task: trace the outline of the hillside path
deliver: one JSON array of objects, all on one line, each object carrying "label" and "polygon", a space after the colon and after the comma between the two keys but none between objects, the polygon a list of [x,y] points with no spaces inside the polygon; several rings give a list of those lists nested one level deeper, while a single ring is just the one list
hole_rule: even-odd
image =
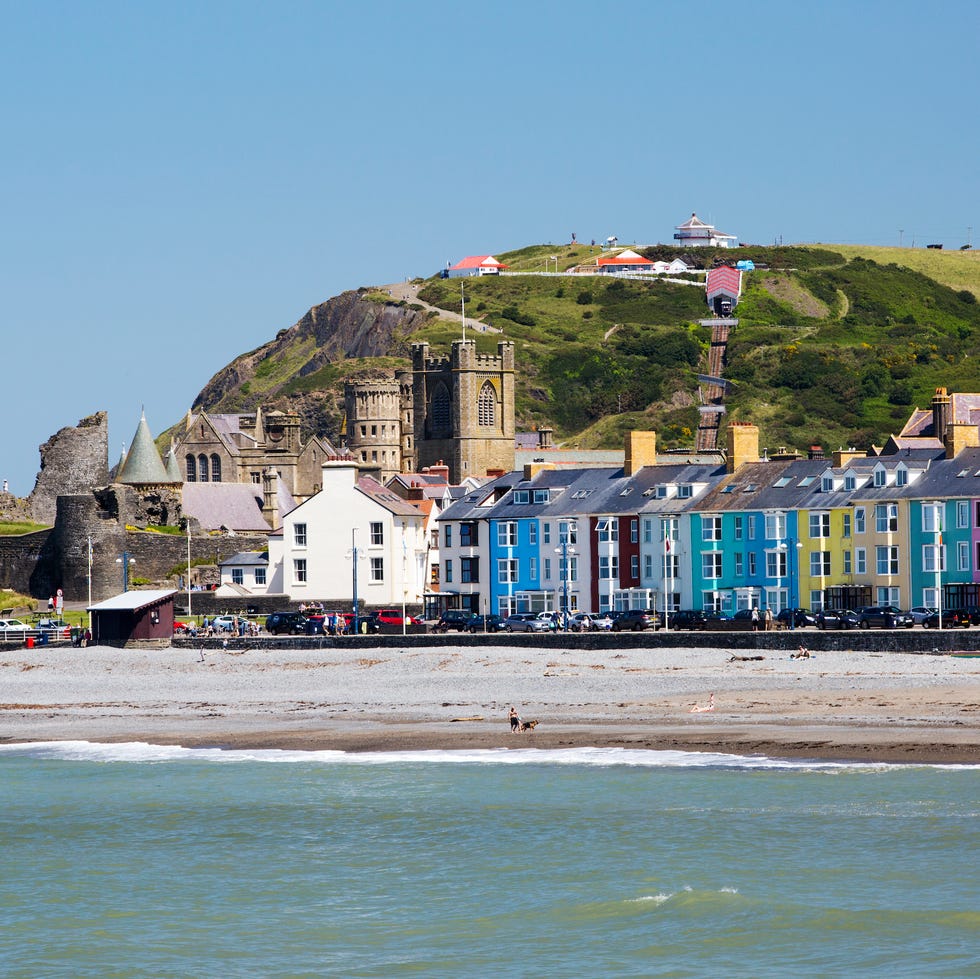
[{"label": "hillside path", "polygon": [[[425,302],[418,297],[419,286],[410,282],[400,282],[378,287],[389,292],[393,299],[402,300],[419,305],[425,309],[436,313],[440,319],[456,322],[462,322],[462,315]],[[468,316],[466,322],[468,327],[478,332],[491,333],[503,333],[500,329],[474,319]]]}]

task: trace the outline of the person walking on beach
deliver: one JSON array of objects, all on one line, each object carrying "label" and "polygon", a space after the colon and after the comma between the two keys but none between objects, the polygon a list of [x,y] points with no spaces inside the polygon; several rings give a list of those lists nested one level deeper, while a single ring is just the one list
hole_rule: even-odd
[{"label": "person walking on beach", "polygon": [[512,706],[509,712],[510,728],[512,734],[520,730],[521,722],[520,718],[516,709]]}]

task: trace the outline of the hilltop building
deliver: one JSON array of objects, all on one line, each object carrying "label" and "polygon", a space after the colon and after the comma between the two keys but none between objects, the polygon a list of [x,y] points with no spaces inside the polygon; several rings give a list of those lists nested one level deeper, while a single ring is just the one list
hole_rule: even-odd
[{"label": "hilltop building", "polygon": [[673,237],[678,243],[678,247],[712,247],[733,248],[738,246],[738,237],[717,231],[715,227],[698,219],[696,213],[692,213],[691,218],[677,226]]},{"label": "hilltop building", "polygon": [[457,278],[499,274],[500,270],[508,268],[508,266],[499,262],[491,255],[483,255],[479,256],[468,256],[446,270],[444,277],[449,278]]}]

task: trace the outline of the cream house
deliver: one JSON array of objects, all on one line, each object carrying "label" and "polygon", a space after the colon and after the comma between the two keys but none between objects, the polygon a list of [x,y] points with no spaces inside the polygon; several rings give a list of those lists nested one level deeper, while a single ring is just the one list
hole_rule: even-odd
[{"label": "cream house", "polygon": [[316,600],[349,607],[353,600],[355,581],[358,600],[370,607],[421,603],[425,584],[426,515],[372,478],[360,477],[354,460],[330,460],[323,464],[321,490],[283,517],[282,527],[269,537],[269,592],[287,595],[293,601]]}]

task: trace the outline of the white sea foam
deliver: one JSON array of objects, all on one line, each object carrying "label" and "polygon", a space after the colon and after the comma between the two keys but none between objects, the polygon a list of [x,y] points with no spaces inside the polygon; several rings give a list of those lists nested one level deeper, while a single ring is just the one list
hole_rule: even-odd
[{"label": "white sea foam", "polygon": [[[53,741],[0,745],[0,757],[20,755],[33,758],[67,761],[145,763],[182,762],[240,763],[245,762],[361,765],[425,764],[486,765],[541,765],[595,767],[706,768],[742,770],[876,770],[907,767],[864,762],[839,762],[812,760],[788,760],[717,753],[615,748],[513,749],[508,748],[364,752],[319,750],[191,748],[135,742],[121,743],[99,743],[80,741]],[[980,768],[976,766],[958,766],[964,768]]]}]

